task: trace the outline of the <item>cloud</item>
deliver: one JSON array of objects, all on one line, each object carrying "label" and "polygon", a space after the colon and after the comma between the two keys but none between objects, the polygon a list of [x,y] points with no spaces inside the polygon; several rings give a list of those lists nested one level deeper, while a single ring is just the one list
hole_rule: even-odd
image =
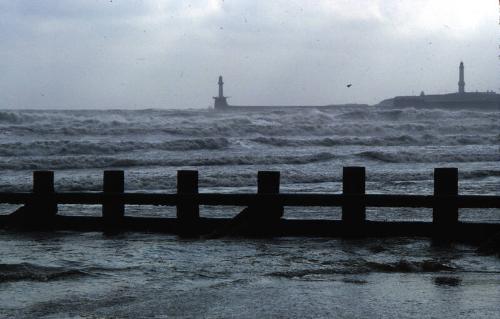
[{"label": "cloud", "polygon": [[[0,95],[3,101],[2,107],[202,107],[211,104],[211,96],[215,93],[217,76],[222,73],[226,79],[226,90],[236,104],[323,104],[353,101],[373,103],[385,97],[421,91],[438,92],[454,91],[456,84],[456,67],[461,59],[465,60],[467,68],[466,81],[469,86],[484,90],[499,87],[496,38],[497,8],[495,3],[458,1],[349,1],[345,0],[289,1],[187,1],[61,0],[0,0],[0,60],[3,66],[0,75]],[[354,84],[348,91],[344,86],[347,82]]]}]

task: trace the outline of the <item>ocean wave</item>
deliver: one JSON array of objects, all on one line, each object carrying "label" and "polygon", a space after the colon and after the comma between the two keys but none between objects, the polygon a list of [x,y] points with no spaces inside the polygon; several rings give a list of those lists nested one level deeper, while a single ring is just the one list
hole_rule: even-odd
[{"label": "ocean wave", "polygon": [[357,145],[364,146],[402,146],[406,145],[410,146],[431,145],[489,145],[498,142],[498,136],[494,135],[433,135],[429,134],[419,135],[406,135],[375,137],[340,136],[319,138],[300,138],[302,139],[279,137],[265,137],[263,136],[251,139],[252,142],[279,147],[315,146],[325,147]]},{"label": "ocean wave", "polygon": [[403,151],[399,152],[373,151],[364,151],[355,155],[365,159],[390,163],[435,163],[446,162],[450,163],[461,162],[496,162],[500,161],[500,154],[475,154],[471,153],[461,154],[420,153]]},{"label": "ocean wave", "polygon": [[495,170],[485,169],[483,170],[463,171],[459,172],[461,178],[466,178],[470,179],[477,178],[496,177],[500,177],[500,170]]},{"label": "ocean wave", "polygon": [[20,117],[17,113],[11,112],[0,111],[0,123],[11,123],[15,124],[22,123],[22,117]]},{"label": "ocean wave", "polygon": [[304,278],[309,279],[308,277],[324,276],[342,274],[355,274],[376,272],[397,273],[421,273],[452,272],[457,270],[454,266],[438,261],[431,260],[413,261],[402,259],[396,262],[392,262],[382,263],[362,260],[345,262],[340,262],[332,267],[327,268],[311,269],[294,270],[279,272],[274,272],[267,274],[268,276],[281,277],[295,279],[300,279]]},{"label": "ocean wave", "polygon": [[18,281],[46,281],[61,280],[76,277],[92,275],[91,273],[85,270],[62,267],[56,267],[42,266],[29,263],[19,263],[15,264],[0,264],[0,283]]},{"label": "ocean wave", "polygon": [[0,156],[44,156],[63,155],[105,155],[116,154],[125,152],[144,151],[152,150],[173,151],[208,150],[221,150],[229,147],[230,143],[228,139],[224,138],[207,138],[203,139],[180,139],[163,142],[155,143],[132,141],[101,142],[58,140],[40,141],[30,142],[4,143],[0,144]]},{"label": "ocean wave", "polygon": [[425,120],[445,119],[445,120],[466,118],[471,119],[485,119],[497,113],[493,111],[457,110],[452,110],[429,108],[407,108],[401,109],[393,108],[389,109],[377,108],[369,108],[350,110],[343,112],[337,116],[337,118],[359,120],[388,120],[392,121]]},{"label": "ocean wave", "polygon": [[21,157],[14,159],[6,158],[0,159],[0,169],[24,170],[53,169],[79,169],[102,168],[123,168],[134,167],[171,166],[175,167],[184,166],[220,166],[243,165],[293,164],[297,165],[330,161],[337,157],[333,154],[325,152],[315,153],[316,154],[294,156],[284,155],[280,156],[268,155],[239,155],[229,156],[168,159],[162,158],[118,158],[111,156],[74,156],[52,157],[47,156],[43,157]]},{"label": "ocean wave", "polygon": [[416,119],[399,120],[379,119],[368,112],[361,111],[368,119],[361,121],[347,119],[328,113],[316,112],[276,114],[272,112],[267,114],[227,114],[195,113],[177,114],[161,113],[157,116],[147,112],[142,113],[111,112],[107,114],[102,112],[72,113],[51,113],[46,111],[40,113],[0,112],[0,128],[3,134],[15,135],[47,136],[52,139],[85,136],[164,136],[194,138],[222,138],[241,137],[250,138],[262,136],[269,137],[286,137],[319,136],[323,137],[340,136],[351,137],[406,136],[411,138],[425,134],[438,138],[443,135],[488,135],[500,131],[500,125],[489,117],[468,118],[467,122],[462,121],[464,117]]}]

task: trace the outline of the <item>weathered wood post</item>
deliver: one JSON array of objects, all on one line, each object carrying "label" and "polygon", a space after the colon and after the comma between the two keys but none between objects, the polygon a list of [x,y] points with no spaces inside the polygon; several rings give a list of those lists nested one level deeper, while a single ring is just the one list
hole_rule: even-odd
[{"label": "weathered wood post", "polygon": [[9,216],[11,226],[32,229],[43,229],[52,228],[54,219],[58,211],[57,203],[54,198],[54,175],[53,171],[33,171],[33,186],[32,190],[33,194],[30,200],[11,214]]},{"label": "weathered wood post", "polygon": [[114,196],[124,193],[124,170],[110,170],[104,171],[103,180],[103,191],[105,196],[111,196],[104,198],[102,208],[102,217],[103,215],[105,229],[110,230],[119,228],[124,218],[125,207],[122,200]]},{"label": "weathered wood post", "polygon": [[194,170],[179,170],[177,173],[177,190],[178,200],[176,208],[177,219],[178,219],[180,229],[179,230],[180,235],[187,236],[192,236],[198,234],[199,220],[199,204],[192,196],[198,194],[199,190],[198,183],[198,171]]},{"label": "weathered wood post", "polygon": [[[458,195],[458,168],[434,168],[434,196],[454,196]],[[447,232],[443,229],[447,227],[456,225],[458,222],[458,207],[455,201],[442,201],[438,199],[433,208],[433,224],[437,226],[441,229],[440,232]]]},{"label": "weathered wood post", "polygon": [[[211,237],[214,238],[230,235],[266,236],[278,235],[277,231],[277,227],[283,214],[283,206],[279,203],[267,198],[261,196],[257,196],[257,201],[253,201],[230,221],[223,227],[214,231]],[[280,181],[280,172],[276,171],[259,171],[257,175],[257,195],[270,195],[279,193]]]},{"label": "weathered wood post", "polygon": [[[361,195],[365,194],[365,184],[366,178],[365,167],[343,167],[343,195]],[[363,202],[347,201],[342,204],[342,221],[351,224],[361,224],[365,222],[366,216],[366,206]]]},{"label": "weathered wood post", "polygon": [[[257,182],[257,194],[279,194],[280,190],[280,171],[258,171]],[[264,201],[257,204],[256,208],[260,218],[270,220],[278,220],[283,217],[284,210],[283,206],[269,201]]]},{"label": "weathered wood post", "polygon": [[35,219],[42,220],[53,217],[57,214],[58,209],[57,204],[54,200],[53,195],[55,191],[54,184],[54,171],[33,171],[33,184],[34,202],[30,213],[36,214]]}]

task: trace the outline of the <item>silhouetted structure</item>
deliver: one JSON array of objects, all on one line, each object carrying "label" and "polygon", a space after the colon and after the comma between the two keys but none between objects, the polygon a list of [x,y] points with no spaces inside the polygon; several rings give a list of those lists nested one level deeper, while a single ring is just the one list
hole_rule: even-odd
[{"label": "silhouetted structure", "polygon": [[464,74],[464,66],[463,62],[460,62],[459,69],[459,77],[458,88],[459,88],[458,92],[462,94],[465,93],[465,89]]},{"label": "silhouetted structure", "polygon": [[[258,194],[226,194],[198,193],[198,171],[177,171],[177,194],[145,193],[123,193],[124,177],[123,171],[104,171],[103,193],[54,192],[53,175],[52,171],[34,172],[34,187],[32,193],[0,193],[0,203],[23,204],[22,208],[9,215],[0,215],[0,228],[47,230],[119,231],[123,230],[173,233],[185,236],[200,236],[218,237],[227,235],[246,236],[309,236],[356,237],[379,236],[429,236],[440,239],[482,242],[496,237],[500,232],[500,224],[460,222],[458,208],[500,208],[500,196],[458,195],[458,170],[454,168],[436,168],[434,172],[434,195],[407,195],[365,194],[365,167],[345,167],[343,171],[343,194],[279,194],[279,172],[258,172]],[[366,207],[427,207],[433,209],[433,222],[379,222],[366,220]],[[283,218],[283,206],[311,206],[342,207],[342,220],[288,220]],[[125,205],[157,205],[177,207],[177,218],[151,218],[125,216]],[[102,205],[102,217],[57,215],[57,204],[73,204]],[[234,219],[200,217],[200,205],[219,206],[246,206]]]},{"label": "silhouetted structure", "polygon": [[253,105],[255,106],[247,105],[229,105],[227,102],[227,98],[223,94],[223,87],[224,83],[221,75],[219,77],[218,83],[219,89],[217,97],[213,97],[214,101],[214,109],[222,111],[257,111],[276,110],[299,109],[307,108],[320,109],[326,109],[334,107],[347,106],[369,106],[366,104],[343,104],[321,105],[317,106],[307,105]]},{"label": "silhouetted structure", "polygon": [[217,97],[213,97],[214,101],[214,107],[217,109],[223,109],[228,107],[227,99],[228,98],[223,95],[223,86],[224,84],[222,76],[219,76],[218,85],[219,86],[218,95]]},{"label": "silhouetted structure", "polygon": [[460,61],[459,70],[458,93],[426,95],[422,92],[419,96],[397,96],[393,98],[384,100],[378,104],[378,106],[393,107],[424,107],[431,108],[438,107],[455,109],[466,108],[500,110],[500,94],[495,93],[494,91],[478,92],[465,92],[464,67],[464,63]]}]

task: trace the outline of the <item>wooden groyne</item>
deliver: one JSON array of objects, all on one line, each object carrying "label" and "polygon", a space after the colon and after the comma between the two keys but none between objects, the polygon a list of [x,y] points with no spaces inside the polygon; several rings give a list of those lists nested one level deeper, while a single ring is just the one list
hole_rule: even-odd
[{"label": "wooden groyne", "polygon": [[[0,203],[24,205],[11,214],[0,216],[0,228],[22,230],[122,231],[162,232],[188,236],[207,236],[216,237],[229,235],[246,236],[321,236],[344,237],[399,236],[426,236],[454,240],[483,241],[500,232],[500,224],[484,223],[466,223],[459,220],[459,208],[500,208],[500,196],[472,195],[458,195],[458,170],[454,168],[435,168],[434,173],[434,193],[430,195],[412,195],[366,194],[365,189],[366,176],[364,167],[343,167],[343,190],[342,194],[280,193],[280,173],[275,171],[259,171],[257,175],[257,193],[233,194],[199,193],[198,182],[198,171],[177,171],[177,192],[172,194],[150,193],[124,193],[124,170],[104,171],[102,192],[55,192],[53,171],[33,171],[33,191],[25,193],[0,192]],[[388,222],[370,221],[366,219],[366,207],[387,207],[432,208],[432,222]],[[318,206],[343,208],[341,220],[283,219],[286,206]],[[126,215],[126,205],[176,206],[176,218],[131,217]],[[75,204],[102,205],[102,217],[58,215],[58,204]],[[240,206],[245,208],[235,218],[208,218],[200,216],[200,209],[202,205],[217,206]]]}]

